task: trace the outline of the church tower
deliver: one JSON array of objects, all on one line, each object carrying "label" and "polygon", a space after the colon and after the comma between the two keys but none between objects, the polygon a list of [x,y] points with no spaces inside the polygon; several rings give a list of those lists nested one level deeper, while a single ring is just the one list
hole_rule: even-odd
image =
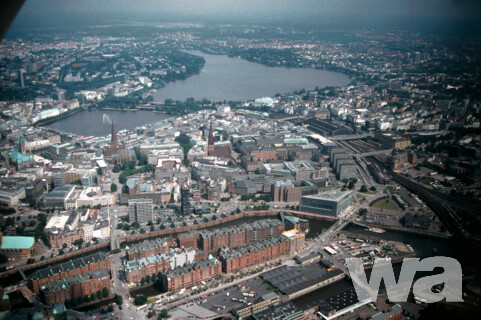
[{"label": "church tower", "polygon": [[209,131],[208,144],[208,155],[211,156],[213,155],[215,150],[214,143],[213,128],[213,124],[211,120],[210,125]]},{"label": "church tower", "polygon": [[114,123],[112,118],[112,120],[111,143],[111,155],[112,155],[117,153],[117,137],[114,128]]}]

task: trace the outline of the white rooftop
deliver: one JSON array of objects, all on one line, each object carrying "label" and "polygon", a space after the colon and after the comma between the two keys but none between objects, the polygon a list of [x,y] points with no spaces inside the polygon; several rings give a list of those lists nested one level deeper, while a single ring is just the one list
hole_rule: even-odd
[{"label": "white rooftop", "polygon": [[57,215],[59,216],[55,216],[51,217],[47,224],[45,228],[47,229],[56,227],[54,228],[64,229],[66,223],[69,217],[69,215]]}]

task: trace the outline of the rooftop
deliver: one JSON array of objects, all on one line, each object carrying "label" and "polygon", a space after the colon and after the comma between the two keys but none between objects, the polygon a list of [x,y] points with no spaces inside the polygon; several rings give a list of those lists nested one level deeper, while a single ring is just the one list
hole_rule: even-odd
[{"label": "rooftop", "polygon": [[18,236],[3,236],[1,242],[0,249],[29,249],[34,245],[35,241],[34,237]]},{"label": "rooftop", "polygon": [[342,192],[325,193],[321,194],[309,195],[303,196],[303,198],[309,198],[314,199],[327,200],[338,201],[349,194],[353,192],[351,191],[344,191]]}]

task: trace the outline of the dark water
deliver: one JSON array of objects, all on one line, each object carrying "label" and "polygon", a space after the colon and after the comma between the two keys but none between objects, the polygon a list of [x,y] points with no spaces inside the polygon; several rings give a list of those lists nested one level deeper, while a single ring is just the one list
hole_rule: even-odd
[{"label": "dark water", "polygon": [[188,52],[205,58],[206,63],[200,74],[192,76],[182,81],[171,82],[156,92],[153,96],[155,101],[162,102],[168,98],[182,101],[190,97],[198,99],[206,98],[213,101],[221,101],[225,100],[242,101],[268,96],[273,96],[277,93],[285,93],[303,89],[312,89],[316,87],[322,88],[326,86],[342,86],[350,83],[350,78],[346,75],[341,73],[311,69],[269,67],[237,58],[231,58],[225,55],[217,55],[207,54],[197,51]]},{"label": "dark water", "polygon": [[[418,257],[423,258],[435,256],[446,256],[456,258],[463,264],[462,258],[459,253],[452,239],[442,239],[432,238],[420,235],[391,231],[387,231],[382,234],[371,232],[362,227],[350,224],[344,230],[355,233],[374,236],[385,240],[405,242],[410,244],[416,252]],[[301,307],[305,307],[352,287],[352,282],[347,280],[343,280],[293,300],[293,303]],[[396,264],[393,269],[396,278],[401,270],[401,264]],[[417,272],[415,279],[430,274]],[[434,248],[438,249],[436,253],[432,252]],[[365,273],[369,276],[369,270]],[[316,222],[310,222],[311,224]]]},{"label": "dark water", "polygon": [[103,121],[103,115],[105,114],[114,121],[115,129],[117,131],[124,129],[132,130],[142,125],[170,118],[171,116],[146,110],[129,111],[111,110],[94,110],[90,111],[82,111],[48,125],[48,127],[70,133],[86,136],[103,136],[111,134],[111,125]]}]

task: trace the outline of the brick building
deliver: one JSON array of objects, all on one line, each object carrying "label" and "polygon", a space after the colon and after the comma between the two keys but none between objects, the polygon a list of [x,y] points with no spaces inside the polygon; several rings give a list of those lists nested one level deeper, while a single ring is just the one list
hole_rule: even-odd
[{"label": "brick building", "polygon": [[236,249],[232,249],[225,247],[220,250],[219,257],[222,264],[222,271],[226,273],[234,272],[252,266],[272,260],[289,253],[290,249],[290,241],[286,236],[280,235],[275,235],[275,236]]},{"label": "brick building", "polygon": [[194,231],[190,232],[184,233],[179,234],[177,238],[178,246],[180,248],[192,248],[196,250],[197,250],[198,246],[199,233]]},{"label": "brick building", "polygon": [[266,219],[247,224],[243,224],[239,226],[235,226],[211,230],[211,231],[205,230],[199,231],[199,247],[203,250],[208,252],[211,251],[216,251],[221,248],[225,247],[232,248],[252,243],[258,241],[266,239],[271,236],[280,234],[285,230],[284,225],[281,221],[272,219]]},{"label": "brick building", "polygon": [[58,250],[63,248],[64,244],[68,247],[73,244],[76,240],[85,239],[85,234],[83,229],[79,228],[71,231],[67,230],[57,230],[49,232],[46,236],[48,240],[49,246],[53,249]]},{"label": "brick building", "polygon": [[107,255],[101,251],[90,255],[72,260],[42,269],[38,270],[31,275],[30,275],[29,279],[32,285],[33,291],[38,294],[42,286],[52,281],[57,281],[64,278],[78,274],[84,274],[99,269],[103,269],[108,272],[110,272],[110,262]]},{"label": "brick building", "polygon": [[139,259],[139,260],[128,261],[125,267],[126,279],[128,283],[137,283],[141,282],[141,279],[147,276],[152,276],[152,275],[161,273],[166,270],[170,268],[170,261],[169,257],[165,253],[160,255],[153,255],[149,257]]},{"label": "brick building", "polygon": [[77,274],[45,283],[40,289],[46,305],[58,304],[63,303],[68,300],[75,299],[96,293],[104,288],[111,290],[112,286],[109,274],[105,269],[96,269],[83,274]]},{"label": "brick building", "polygon": [[207,281],[222,274],[222,267],[220,261],[209,255],[208,259],[197,261],[191,264],[182,266],[168,271],[164,273],[162,280],[164,288],[167,291],[177,290],[194,286],[198,284],[202,281]]},{"label": "brick building", "polygon": [[[143,277],[150,276],[164,272],[165,270],[172,269],[188,264],[201,259],[196,259],[196,251],[190,247],[185,249],[171,249],[167,252],[159,255],[153,255],[126,262],[125,267],[126,279],[131,283],[139,283]],[[205,256],[205,254],[202,250],[201,256]]]},{"label": "brick building", "polygon": [[175,242],[174,238],[158,238],[153,240],[147,240],[143,242],[135,244],[127,248],[126,247],[127,258],[128,260],[139,259],[153,255],[159,255],[163,253],[168,253],[169,249],[175,246]]},{"label": "brick building", "polygon": [[273,184],[271,190],[271,195],[272,201],[277,202],[298,202],[302,194],[301,188],[296,186],[289,180],[287,181],[278,181]]}]

